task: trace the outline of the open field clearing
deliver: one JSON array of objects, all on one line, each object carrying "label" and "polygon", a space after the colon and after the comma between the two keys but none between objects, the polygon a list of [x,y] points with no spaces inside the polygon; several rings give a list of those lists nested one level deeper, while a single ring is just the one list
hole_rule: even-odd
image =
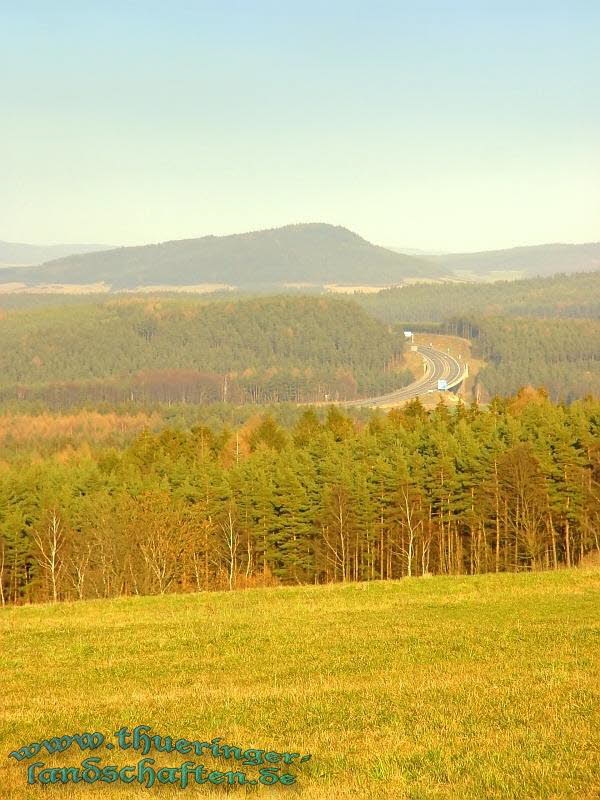
[{"label": "open field clearing", "polygon": [[[410,798],[414,800],[465,800],[534,798],[586,800],[596,797],[600,783],[599,738],[600,568],[543,573],[406,579],[402,581],[131,598],[11,608],[0,613],[1,727],[0,797],[6,800],[37,798],[222,796],[232,790],[236,796],[324,798]],[[82,751],[75,745],[61,754],[42,753],[19,763],[7,755],[16,748],[56,736],[95,730],[110,738],[121,726],[152,725],[154,734],[209,742],[214,736],[239,747],[313,755],[307,762],[287,769],[298,778],[294,786],[229,786],[191,783],[186,790],[163,784],[146,789],[138,783],[27,785],[27,765],[39,761],[50,767],[78,767],[84,758],[100,756],[102,764],[135,765],[143,756],[129,749]],[[188,759],[214,770],[241,770],[254,779],[259,768],[212,757],[149,752],[157,766],[178,766]]]},{"label": "open field clearing", "polygon": [[44,284],[31,286],[21,283],[6,283],[0,284],[0,293],[39,294],[79,295],[96,294],[103,294],[110,291],[110,286],[103,282],[97,282],[88,284]]}]

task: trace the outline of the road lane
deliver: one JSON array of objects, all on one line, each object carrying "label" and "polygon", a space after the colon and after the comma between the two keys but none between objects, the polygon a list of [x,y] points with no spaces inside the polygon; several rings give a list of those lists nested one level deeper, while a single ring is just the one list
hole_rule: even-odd
[{"label": "road lane", "polygon": [[427,393],[432,390],[437,390],[437,382],[441,379],[446,380],[449,389],[461,382],[464,377],[464,364],[459,361],[449,354],[430,347],[417,345],[416,350],[422,356],[425,366],[424,375],[409,385],[388,394],[365,399],[342,402],[338,405],[349,407],[374,407],[387,406],[401,403]]}]

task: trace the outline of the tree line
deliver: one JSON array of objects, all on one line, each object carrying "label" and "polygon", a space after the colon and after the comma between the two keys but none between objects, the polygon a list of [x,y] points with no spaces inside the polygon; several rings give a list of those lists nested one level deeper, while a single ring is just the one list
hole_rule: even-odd
[{"label": "tree line", "polygon": [[498,282],[422,283],[393,288],[374,294],[355,295],[356,300],[375,317],[389,323],[441,322],[449,318],[476,313],[480,316],[505,316],[555,318],[577,318],[600,319],[600,271],[571,274],[558,274],[550,277]]},{"label": "tree line", "polygon": [[509,399],[495,399],[486,410],[460,405],[454,412],[442,405],[427,412],[417,399],[401,410],[373,413],[368,421],[359,423],[332,406],[321,419],[312,409],[304,411],[288,429],[268,415],[253,416],[238,428],[144,431],[122,448],[99,444],[34,459],[16,454],[0,470],[0,585],[3,604],[271,585],[398,579],[406,576],[551,569],[573,565],[600,546],[600,403],[592,398],[567,406],[552,404],[543,393],[529,390]]},{"label": "tree line", "polygon": [[404,338],[344,298],[282,296],[207,303],[184,300],[120,299],[61,307],[6,312],[0,320],[0,404],[7,406],[16,402],[37,403],[58,410],[87,404],[154,403],[248,403],[338,401],[390,391],[412,381],[412,374],[401,366]]},{"label": "tree line", "polygon": [[509,395],[525,385],[543,386],[554,400],[570,402],[590,394],[600,396],[600,320],[515,318],[503,317],[468,317],[448,320],[442,327],[445,332],[465,337],[473,340],[473,353],[487,362],[487,366],[478,374],[478,380],[490,395]]}]

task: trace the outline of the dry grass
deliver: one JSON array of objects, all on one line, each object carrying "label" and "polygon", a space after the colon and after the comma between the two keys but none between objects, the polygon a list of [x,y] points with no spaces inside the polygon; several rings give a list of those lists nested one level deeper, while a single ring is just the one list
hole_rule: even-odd
[{"label": "dry grass", "polygon": [[95,411],[82,411],[71,414],[61,414],[46,412],[37,415],[8,413],[0,414],[0,445],[9,442],[16,444],[37,443],[41,441],[66,437],[74,442],[91,441],[97,443],[105,441],[116,433],[131,436],[140,432],[145,428],[156,429],[163,423],[160,415],[153,413],[120,414],[116,413],[103,414]]},{"label": "dry grass", "polygon": [[[295,787],[235,787],[236,796],[327,798],[408,798],[412,800],[563,799],[582,800],[598,796],[598,659],[600,568],[540,574],[408,579],[398,582],[291,588],[126,599],[5,609],[0,616],[2,649],[0,797],[4,800],[106,796],[123,798],[223,796],[224,786],[144,789],[137,784],[27,786],[25,766],[5,757],[13,748],[52,736],[90,730],[110,734],[124,725],[149,724],[158,734],[202,740],[222,736],[225,742],[251,747],[313,754],[298,770]],[[74,751],[38,759],[52,766],[77,766],[85,755]],[[135,764],[141,755],[98,750],[103,763]],[[161,763],[176,766],[187,758],[176,753],[157,757]],[[229,763],[203,759],[213,769],[232,769]]]},{"label": "dry grass", "polygon": [[103,294],[110,291],[110,286],[103,282],[88,284],[41,284],[33,286],[28,286],[24,284],[14,283],[0,285],[0,293],[35,294],[62,294],[69,295],[92,294]]},{"label": "dry grass", "polygon": [[367,294],[373,294],[378,293],[384,289],[391,287],[387,286],[357,285],[348,285],[328,284],[323,287],[329,292],[335,293],[350,294],[360,293]]}]

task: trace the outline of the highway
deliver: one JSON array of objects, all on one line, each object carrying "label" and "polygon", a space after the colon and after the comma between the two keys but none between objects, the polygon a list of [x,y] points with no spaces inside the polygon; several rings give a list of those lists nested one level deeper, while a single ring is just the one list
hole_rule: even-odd
[{"label": "highway", "polygon": [[383,407],[397,405],[416,397],[427,393],[431,390],[437,391],[437,382],[441,379],[446,380],[449,389],[461,383],[465,376],[465,364],[445,352],[429,347],[417,345],[415,350],[422,356],[424,363],[424,372],[422,376],[412,383],[391,393],[365,399],[342,402],[338,404],[347,407]]}]

